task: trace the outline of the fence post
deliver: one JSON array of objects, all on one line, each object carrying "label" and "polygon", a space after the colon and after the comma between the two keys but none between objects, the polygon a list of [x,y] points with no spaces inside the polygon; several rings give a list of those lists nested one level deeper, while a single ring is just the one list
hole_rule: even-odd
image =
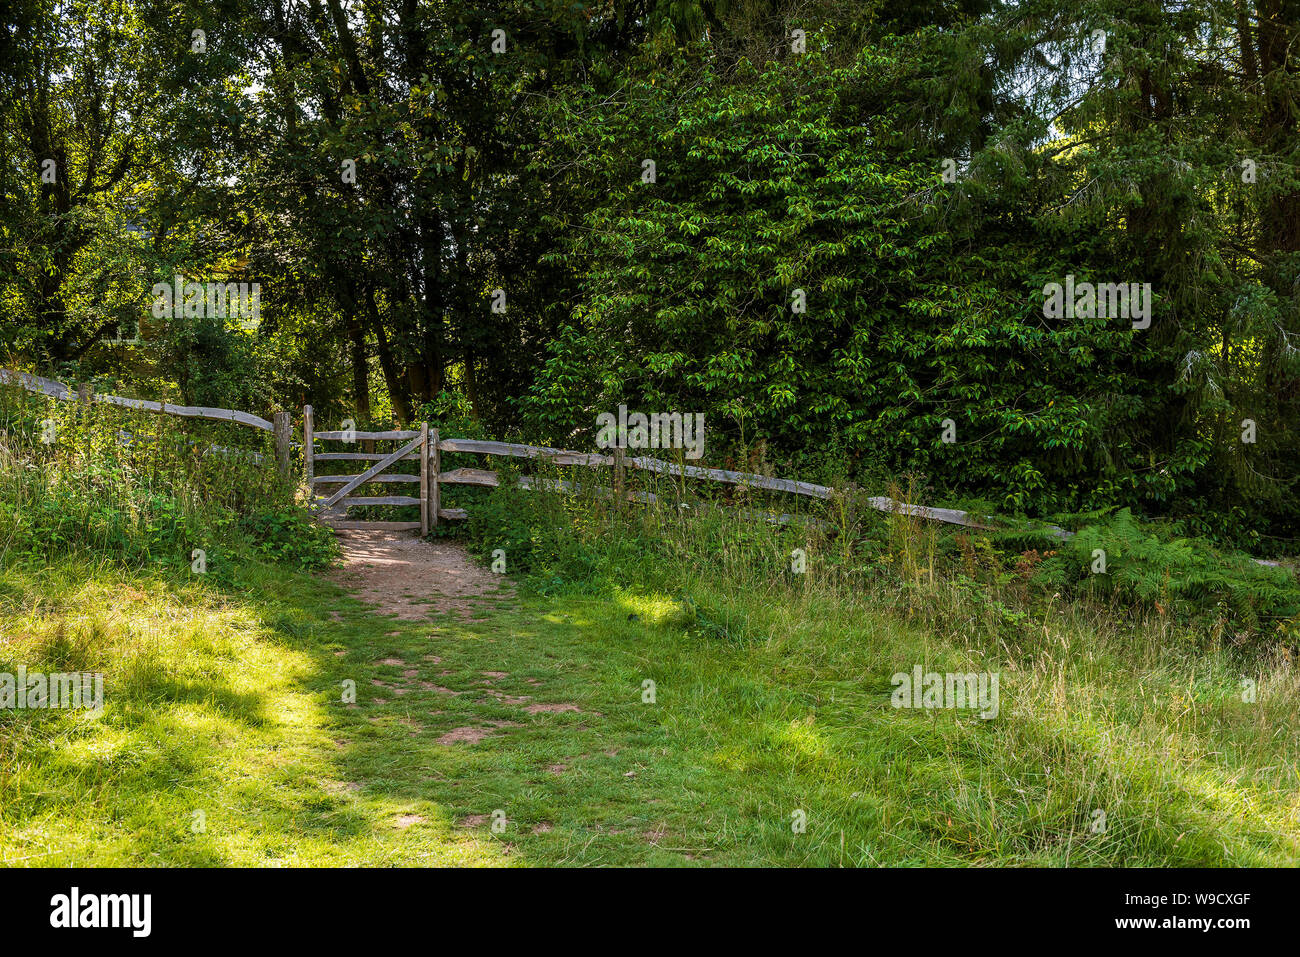
[{"label": "fence post", "polygon": [[91,406],[92,398],[92,394],[88,383],[82,382],[77,386],[78,408],[77,417],[79,421],[84,421],[88,418],[88,414]]},{"label": "fence post", "polygon": [[426,537],[430,530],[429,501],[429,492],[430,452],[429,448],[430,430],[426,420],[421,427],[420,466],[420,517],[421,537]]},{"label": "fence post", "polygon": [[290,477],[290,440],[291,428],[290,413],[286,410],[274,413],[273,424],[275,447],[279,473],[282,480],[288,481]]},{"label": "fence post", "polygon": [[430,443],[427,457],[430,468],[430,479],[428,489],[430,524],[431,528],[436,528],[438,521],[438,514],[440,507],[440,494],[439,477],[440,471],[439,430],[435,428],[430,433]]},{"label": "fence post", "polygon": [[615,509],[621,511],[625,503],[625,475],[624,452],[622,446],[615,446],[613,453],[613,488],[615,503]]},{"label": "fence post", "polygon": [[316,433],[316,424],[312,417],[312,406],[303,406],[303,470],[307,478],[307,501],[310,502],[316,498],[316,484],[311,480],[316,478],[316,450],[312,448]]}]

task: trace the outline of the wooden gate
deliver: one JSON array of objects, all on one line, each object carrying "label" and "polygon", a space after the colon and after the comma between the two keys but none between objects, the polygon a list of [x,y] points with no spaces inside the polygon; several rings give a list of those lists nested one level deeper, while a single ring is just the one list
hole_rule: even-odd
[{"label": "wooden gate", "polygon": [[[355,431],[314,431],[312,407],[304,407],[304,461],[307,479],[312,495],[312,507],[332,527],[340,529],[417,530],[423,537],[437,522],[438,508],[436,470],[431,482],[431,469],[437,469],[437,432],[431,433],[426,422],[418,430],[369,432]],[[419,522],[359,521],[347,519],[347,508],[357,506],[416,506],[420,508]],[[363,470],[346,474],[316,474],[316,463],[325,461],[368,462],[374,463]],[[368,495],[353,494],[365,485],[418,485],[418,494]],[[419,475],[385,471],[406,460],[419,462]],[[359,442],[372,450],[376,442],[402,444],[392,452],[359,451]],[[317,451],[319,442],[339,442],[352,447],[346,451]],[[317,492],[323,486],[328,493]]]}]

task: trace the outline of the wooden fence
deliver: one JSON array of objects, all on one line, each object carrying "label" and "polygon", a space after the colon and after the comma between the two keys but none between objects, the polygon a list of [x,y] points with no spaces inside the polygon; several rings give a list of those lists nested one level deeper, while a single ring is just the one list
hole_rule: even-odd
[{"label": "wooden fence", "polygon": [[[303,416],[303,459],[313,509],[337,528],[372,528],[428,532],[442,520],[464,520],[466,510],[441,506],[441,485],[500,486],[499,473],[475,467],[441,471],[441,452],[538,459],[559,466],[610,467],[612,486],[595,490],[616,500],[652,504],[659,500],[653,493],[626,490],[626,470],[630,468],[674,477],[704,480],[825,500],[833,496],[832,488],[802,481],[667,462],[647,456],[629,456],[618,448],[606,453],[588,453],[530,445],[461,438],[442,438],[424,422],[418,430],[361,432],[315,431],[313,409],[306,405]],[[0,383],[10,384],[63,401],[105,403],[132,410],[234,423],[273,434],[277,464],[281,477],[291,480],[291,425],[288,411],[276,412],[270,421],[244,411],[179,405],[93,393],[84,385],[75,391],[57,381],[0,368]],[[990,528],[988,521],[959,510],[913,505],[879,495],[865,500],[874,509],[976,528]],[[346,509],[355,506],[420,506],[420,522],[376,522],[347,520]],[[351,443],[397,442],[406,443],[391,452],[317,452],[317,443],[331,441]],[[419,484],[418,495],[352,495],[362,486],[372,484]],[[363,471],[340,475],[316,475],[315,464],[321,461],[373,462]],[[520,487],[573,491],[578,485],[567,481],[523,477]],[[794,515],[750,510],[746,515],[774,523],[797,521]],[[404,460],[419,462],[418,476],[386,471]],[[1049,525],[1045,531],[1062,539],[1071,533]],[[317,486],[337,486],[329,495],[317,497]]]},{"label": "wooden fence", "polygon": [[107,404],[132,410],[237,424],[272,433],[275,443],[277,463],[281,476],[287,480],[291,477],[291,420],[289,411],[274,413],[272,422],[244,411],[216,408],[184,406],[93,392],[84,384],[75,391],[57,381],[33,375],[0,368],[0,383],[14,385],[62,401]]},{"label": "wooden fence", "polygon": [[[521,444],[458,438],[440,439],[438,431],[423,423],[419,430],[367,432],[314,431],[313,409],[306,405],[303,418],[303,449],[306,478],[311,494],[311,507],[325,518],[341,510],[331,521],[332,527],[430,531],[441,520],[466,520],[465,509],[441,507],[441,486],[451,484],[499,487],[500,475],[488,469],[462,468],[444,472],[440,469],[442,452],[467,453],[544,460],[559,466],[610,467],[613,485],[595,491],[618,500],[651,504],[659,500],[653,493],[627,491],[625,478],[627,467],[675,477],[692,478],[828,500],[835,491],[829,487],[800,481],[725,470],[675,464],[644,456],[631,458],[618,448],[609,454],[587,453]],[[62,401],[108,404],[132,410],[234,423],[273,434],[277,467],[284,481],[292,481],[290,416],[288,411],[275,412],[271,421],[240,410],[186,406],[91,392],[84,384],[75,391],[54,380],[0,368],[0,384],[9,384]],[[981,529],[991,529],[990,519],[974,517],[964,511],[903,503],[883,495],[864,500],[873,509]],[[367,505],[420,505],[420,522],[364,522],[347,520],[346,508]],[[395,441],[407,443],[393,452],[315,452],[317,441]],[[357,496],[349,494],[367,483],[419,483],[419,495]],[[316,461],[371,461],[375,463],[360,473],[315,476]],[[520,487],[574,491],[578,486],[574,482],[522,477]],[[745,516],[781,524],[799,519],[791,514],[746,510]],[[385,471],[402,460],[419,462],[418,476]],[[1069,539],[1075,534],[1048,524],[1038,529],[1054,538]],[[329,496],[316,498],[316,485],[339,485]],[[1278,566],[1276,561],[1253,559],[1259,565]],[[214,451],[233,451],[212,446]]]},{"label": "wooden fence", "polygon": [[[418,530],[426,536],[439,519],[464,519],[464,509],[441,509],[438,491],[438,433],[423,422],[418,430],[371,431],[316,431],[312,406],[305,406],[303,416],[303,441],[305,474],[312,496],[312,507],[323,516],[333,516],[329,523],[335,528],[363,528],[393,530]],[[420,521],[414,522],[351,521],[345,511],[351,506],[414,506],[420,506]],[[337,441],[349,444],[384,442],[405,442],[399,449],[384,453],[356,451],[317,452],[317,443]],[[366,484],[419,484],[419,495],[351,495]],[[316,474],[316,463],[321,461],[374,462],[361,472],[345,474]],[[419,463],[419,473],[414,475],[386,470],[405,460]],[[340,486],[327,496],[317,497],[317,486]]]},{"label": "wooden fence", "polygon": [[[322,513],[343,510],[329,522],[336,528],[419,530],[423,536],[441,520],[462,520],[468,517],[465,509],[448,509],[441,506],[441,485],[499,486],[502,480],[496,471],[464,467],[448,471],[441,471],[441,453],[466,453],[540,460],[558,466],[609,467],[612,474],[611,487],[596,487],[596,494],[649,505],[659,501],[655,493],[626,490],[626,470],[630,468],[676,477],[698,479],[825,500],[835,494],[832,488],[802,481],[769,477],[756,474],[672,463],[646,456],[628,456],[620,448],[604,454],[485,440],[441,437],[425,423],[420,430],[371,432],[343,431],[315,432],[311,406],[304,408],[304,458],[308,482],[313,490],[313,506]],[[874,509],[976,528],[992,527],[964,511],[902,503],[882,495],[864,500]],[[347,507],[368,505],[421,506],[420,522],[353,521],[346,518]],[[393,452],[317,452],[316,445],[319,441],[371,442],[382,441],[407,443]],[[349,494],[369,483],[420,483],[419,495],[354,496]],[[316,475],[316,461],[365,461],[375,463],[361,473]],[[574,491],[577,483],[524,476],[519,487]],[[779,524],[799,520],[791,514],[749,510],[748,516]],[[385,473],[386,469],[402,461],[419,462],[419,474]],[[316,498],[317,486],[340,486],[327,496]],[[1064,538],[1070,534],[1053,526],[1046,531]]]}]

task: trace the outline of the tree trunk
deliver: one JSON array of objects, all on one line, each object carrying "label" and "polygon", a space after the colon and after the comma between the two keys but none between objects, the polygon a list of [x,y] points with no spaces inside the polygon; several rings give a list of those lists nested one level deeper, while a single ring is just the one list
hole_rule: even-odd
[{"label": "tree trunk", "polygon": [[368,375],[368,358],[366,352],[364,327],[356,315],[354,306],[349,303],[347,321],[354,400],[359,418],[368,421],[371,417],[371,406]]},{"label": "tree trunk", "polygon": [[402,376],[395,360],[379,315],[373,289],[367,289],[367,304],[372,327],[377,339],[377,353],[389,392],[394,414],[399,424],[404,425],[411,420],[411,410]]},{"label": "tree trunk", "polygon": [[[1264,83],[1265,102],[1260,144],[1265,151],[1281,156],[1289,156],[1294,147],[1297,127],[1292,100],[1292,68],[1295,63],[1291,40],[1300,24],[1300,0],[1263,0],[1258,4],[1259,20],[1258,37],[1260,70]],[[1261,216],[1261,251],[1288,253],[1300,250],[1300,190],[1288,189],[1271,192]]]},{"label": "tree trunk", "polygon": [[464,370],[466,394],[470,404],[472,418],[477,422],[480,417],[477,379],[475,370],[476,356],[472,342],[467,342],[464,355]]}]

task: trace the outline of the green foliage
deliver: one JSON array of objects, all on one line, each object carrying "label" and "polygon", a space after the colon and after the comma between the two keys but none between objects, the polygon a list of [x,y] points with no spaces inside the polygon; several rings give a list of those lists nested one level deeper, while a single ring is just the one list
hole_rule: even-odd
[{"label": "green foliage", "polygon": [[505,551],[508,572],[526,576],[539,593],[561,593],[573,587],[589,586],[598,578],[596,572],[601,554],[598,548],[579,533],[575,525],[581,525],[587,512],[562,498],[545,492],[526,491],[503,482],[503,487],[477,501],[469,513],[467,534],[480,558],[490,565],[497,549]]},{"label": "green foliage", "polygon": [[[1103,522],[1083,527],[1038,566],[1035,581],[1046,589],[1058,589],[1068,595],[1085,595],[1111,601],[1120,607],[1135,607],[1216,626],[1219,632],[1242,630],[1243,637],[1259,633],[1276,634],[1275,625],[1300,614],[1300,584],[1292,570],[1259,565],[1244,554],[1221,552],[1202,539],[1175,535],[1172,529],[1139,523],[1125,508]],[[1104,551],[1105,573],[1091,571]]]},{"label": "green foliage", "polygon": [[[681,50],[651,44],[620,78],[616,95],[597,83],[554,102],[556,141],[535,155],[537,166],[562,169],[591,202],[579,229],[567,214],[551,219],[568,240],[551,261],[578,266],[583,293],[524,406],[533,427],[550,438],[590,434],[596,414],[618,406],[706,412],[715,462],[731,448],[766,440],[774,461],[799,465],[812,480],[845,474],[880,488],[883,473],[923,472],[941,495],[988,497],[1000,510],[1044,514],[1119,506],[1201,522],[1198,532],[1240,545],[1288,549],[1299,517],[1294,446],[1300,355],[1289,253],[1243,225],[1275,204],[1296,203],[1291,157],[1274,156],[1280,174],[1264,191],[1225,174],[1242,155],[1268,153],[1248,118],[1260,102],[1218,81],[1230,43],[1207,52],[1197,38],[1235,21],[1197,4],[1167,22],[1158,5],[1012,6],[985,10],[962,27],[895,35],[879,28],[854,59],[827,59],[811,39],[808,54],[731,63],[710,43]],[[1151,282],[1155,298],[1152,328],[1136,331],[1124,317],[1044,318],[1042,288],[1071,274],[1080,282]],[[1108,57],[1097,60],[1090,31],[1106,26]],[[1148,72],[1153,48],[1168,59],[1159,80]],[[1261,424],[1256,442],[1238,440],[1246,418]],[[1157,104],[1124,92],[1139,87],[1168,98]],[[656,181],[642,181],[641,158],[655,161]],[[791,310],[796,288],[807,297],[807,313]],[[953,445],[939,438],[948,420],[957,430]]]},{"label": "green foliage", "polygon": [[246,517],[241,524],[250,536],[254,550],[271,561],[283,563],[305,571],[325,568],[335,561],[340,551],[331,529],[311,520],[303,508],[284,507],[263,510]]},{"label": "green foliage", "polygon": [[263,378],[251,335],[237,328],[232,320],[216,317],[178,317],[167,321],[158,338],[160,353],[159,371],[166,379],[177,383],[185,402],[195,405],[246,410],[266,408],[270,397],[261,383]]},{"label": "green foliage", "polygon": [[479,439],[489,438],[489,434],[481,420],[475,416],[471,403],[463,394],[445,390],[432,400],[419,407],[416,414],[419,419],[429,422],[431,428],[437,428],[442,436]]},{"label": "green foliage", "polygon": [[[687,60],[664,78],[656,68],[631,75],[617,111],[603,119],[599,143],[566,143],[567,150],[592,158],[592,177],[607,181],[606,194],[564,254],[587,262],[587,295],[576,316],[552,346],[553,356],[526,406],[536,425],[554,435],[593,428],[594,413],[617,406],[706,412],[713,450],[731,441],[771,443],[775,456],[810,467],[814,479],[837,473],[919,470],[948,478],[944,488],[994,494],[1010,509],[1109,502],[1114,487],[1080,482],[1112,451],[1097,446],[1128,412],[1075,397],[1082,384],[1114,382],[1133,333],[1096,318],[1045,328],[1028,288],[1038,253],[1016,242],[974,254],[943,227],[937,188],[939,159],[931,152],[897,145],[908,117],[887,93],[906,73],[903,55],[870,48],[852,66],[830,67],[816,53],[723,76]],[[659,181],[650,185],[599,157],[654,156]],[[958,425],[956,445],[939,441],[947,418]],[[819,463],[834,448],[839,461]],[[801,291],[808,311],[794,309]]]},{"label": "green foliage", "polygon": [[[1217,0],[1188,3],[941,0],[926,2],[619,0],[611,4],[379,4],[367,16],[333,17],[310,5],[278,7],[274,24],[251,10],[205,24],[192,7],[80,0],[64,5],[18,0],[0,23],[0,137],[10,162],[0,172],[0,347],[32,367],[112,373],[151,395],[224,406],[314,405],[320,415],[380,424],[428,413],[464,434],[527,427],[529,437],[571,446],[591,438],[596,413],[618,406],[706,413],[709,464],[735,464],[751,450],[771,470],[880,491],[893,475],[924,473],[940,498],[985,498],[995,509],[1040,515],[1119,508],[1185,521],[1188,532],[1269,554],[1293,552],[1300,523],[1300,299],[1300,189],[1293,110],[1300,88],[1293,10]],[[262,282],[264,318],[254,334],[203,317],[148,323],[149,286],[175,274]],[[1135,331],[1123,317],[1046,317],[1042,287],[1071,275],[1081,282],[1150,282],[1155,300],[1152,327]],[[200,25],[210,33],[203,55],[176,45]],[[110,340],[139,325],[149,334],[136,346]],[[40,180],[43,159],[57,159],[58,179]],[[495,28],[509,36],[505,53],[490,50]],[[805,31],[806,52],[791,48],[794,28]]]}]

